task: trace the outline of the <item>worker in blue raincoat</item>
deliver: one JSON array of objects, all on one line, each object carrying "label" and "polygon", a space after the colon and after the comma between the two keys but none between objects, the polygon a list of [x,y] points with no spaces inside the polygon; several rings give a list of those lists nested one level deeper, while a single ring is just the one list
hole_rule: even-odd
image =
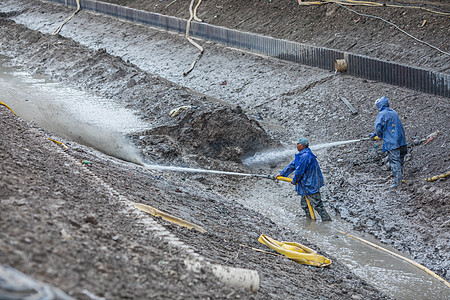
[{"label": "worker in blue raincoat", "polygon": [[297,149],[299,153],[295,155],[294,160],[280,172],[280,176],[286,177],[294,171],[294,175],[292,183],[295,185],[295,189],[301,197],[301,206],[305,213],[307,218],[311,219],[311,217],[306,200],[305,196],[307,196],[313,208],[318,212],[321,217],[322,221],[331,221],[331,218],[325,208],[321,199],[320,189],[324,184],[323,176],[315,155],[312,152],[309,147],[309,141],[305,138],[299,138],[297,145]]},{"label": "worker in blue raincoat", "polygon": [[383,151],[387,153],[389,161],[394,178],[394,183],[391,188],[399,186],[402,182],[404,162],[404,158],[407,153],[406,141],[404,128],[397,112],[389,107],[389,100],[384,96],[376,100],[375,105],[378,108],[379,112],[374,123],[374,128],[375,132],[369,135],[370,139],[376,136],[383,139]]}]

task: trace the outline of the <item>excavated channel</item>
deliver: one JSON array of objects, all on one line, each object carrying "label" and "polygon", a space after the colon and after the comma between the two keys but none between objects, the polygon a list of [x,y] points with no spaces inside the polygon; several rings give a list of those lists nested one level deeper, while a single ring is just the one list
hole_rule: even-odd
[{"label": "excavated channel", "polygon": [[[75,22],[67,24],[62,33],[91,48],[106,48],[110,52],[134,63],[145,70],[162,76],[192,89],[221,99],[231,104],[239,104],[256,116],[261,112],[258,107],[280,95],[291,93],[293,85],[306,92],[318,83],[338,81],[337,86],[341,83],[333,74],[315,69],[275,61],[271,67],[266,60],[245,53],[226,51],[219,47],[211,46],[198,68],[189,78],[181,77],[182,73],[196,55],[195,50],[186,45],[180,45],[180,38],[156,31],[145,29],[145,35],[136,37],[127,33],[129,23],[119,28],[109,28],[102,17],[85,19],[81,13]],[[388,294],[398,299],[424,298],[445,299],[447,292],[447,288],[421,271],[390,257],[339,234],[339,230],[349,231],[349,226],[343,221],[337,220],[329,224],[314,224],[304,223],[294,215],[296,199],[282,200],[278,193],[255,191],[247,186],[245,205],[259,211],[268,216],[281,225],[288,227],[309,239],[351,267],[355,273]],[[24,74],[20,70],[2,69],[0,83],[8,98],[13,99],[8,104],[27,107],[31,95],[42,100],[33,103],[43,111],[48,112],[62,102],[49,102],[59,98],[47,96],[60,94],[59,101],[80,103],[82,98],[87,99],[85,105],[77,108],[73,107],[63,119],[76,118],[86,126],[96,125],[96,130],[103,128],[121,134],[146,127],[139,121],[132,118],[123,121],[123,126],[108,129],[107,117],[94,120],[88,118],[94,107],[105,109],[105,115],[121,110],[120,106],[114,107],[90,94],[81,96],[79,91],[68,92],[63,86]],[[31,13],[17,16],[15,20],[37,30],[49,33],[60,23],[63,17],[44,13],[37,16]],[[26,117],[26,109],[16,109],[19,115],[57,133],[98,148],[107,153],[121,157],[89,142],[75,139],[86,136],[84,132],[68,135],[74,129],[57,125],[52,121],[45,124],[44,119],[38,121],[36,111]],[[284,127],[279,125],[277,134],[286,140],[289,136]],[[360,94],[366,92],[372,97],[379,94],[362,85]],[[212,70],[209,64],[214,65],[221,64],[223,68]],[[293,192],[286,185],[284,194]],[[320,97],[328,93],[322,89]],[[267,189],[272,189],[271,183],[267,183]],[[356,80],[346,79],[354,84]],[[99,104],[90,106],[89,102]],[[282,73],[274,69],[283,69]],[[124,43],[116,43],[120,39]]]},{"label": "excavated channel", "polygon": [[[42,78],[30,75],[16,67],[5,67],[0,67],[0,88],[10,107],[24,119],[31,121],[48,130],[98,149],[108,154],[130,161],[141,162],[136,150],[129,146],[123,137],[127,133],[145,128],[146,124],[135,116],[131,111],[91,94],[70,89],[59,83],[52,82]],[[275,182],[265,181],[258,189],[248,188],[239,195],[227,194],[244,205],[269,217],[278,224],[302,235],[348,266],[355,274],[369,282],[382,291],[396,299],[412,299],[420,295],[420,299],[446,299],[448,288],[424,272],[409,264],[343,235],[340,231],[351,232],[351,225],[338,218],[330,223],[308,222],[295,215],[298,205],[296,199],[287,200],[280,196],[279,190],[285,193],[290,193],[290,186],[284,185],[274,188]],[[369,237],[364,237],[372,242],[378,243]],[[2,57],[2,64],[9,59]],[[389,248],[390,252],[396,250]]]},{"label": "excavated channel", "polygon": [[338,259],[347,266],[358,276],[366,280],[385,293],[396,299],[446,299],[448,295],[448,288],[442,283],[416,267],[387,253],[364,244],[341,233],[341,231],[360,237],[404,257],[409,258],[406,254],[400,253],[391,247],[381,244],[370,236],[357,232],[353,232],[352,225],[336,216],[332,222],[326,223],[305,220],[303,216],[299,216],[299,197],[292,194],[292,187],[287,182],[277,183],[269,181],[263,183],[256,188],[247,188],[244,192],[240,190],[240,195],[235,195],[235,199],[244,205],[267,216],[279,225],[298,233]]}]

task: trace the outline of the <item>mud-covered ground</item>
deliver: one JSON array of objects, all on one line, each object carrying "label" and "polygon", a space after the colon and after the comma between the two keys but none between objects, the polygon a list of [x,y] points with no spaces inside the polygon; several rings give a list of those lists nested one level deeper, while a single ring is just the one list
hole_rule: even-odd
[{"label": "mud-covered ground", "polygon": [[[197,16],[204,22],[211,24],[265,35],[332,49],[336,49],[369,56],[448,73],[450,69],[450,21],[448,17],[450,6],[447,0],[430,1],[422,0],[375,1],[381,3],[402,5],[404,7],[378,6],[361,6],[357,5],[347,6],[335,4],[300,6],[296,0],[273,0],[243,1],[217,0],[215,1],[202,1],[197,10]],[[107,2],[188,19],[190,1],[152,0],[104,0]],[[445,56],[440,50],[447,53]],[[391,24],[398,26],[399,30]],[[200,1],[195,1],[194,6]],[[435,46],[438,50],[429,46]]]},{"label": "mud-covered ground", "polygon": [[[356,277],[338,261],[326,269],[308,268],[280,258],[248,250],[245,245],[261,248],[257,241],[259,234],[263,233],[311,245],[304,238],[278,226],[260,214],[229,200],[234,194],[244,198],[257,187],[261,194],[284,197],[293,190],[274,191],[272,182],[174,174],[156,173],[103,155],[68,140],[69,151],[64,154],[58,146],[45,140],[51,135],[22,121],[0,105],[2,127],[1,150],[1,263],[10,265],[41,280],[59,287],[78,298],[86,297],[83,290],[108,298],[186,298],[226,298],[247,297],[266,298],[333,298],[376,299],[383,296]],[[366,143],[338,147],[318,152],[327,183],[323,193],[332,212],[353,223],[356,229],[367,232],[405,252],[440,275],[449,278],[449,228],[448,181],[425,183],[424,177],[441,174],[450,168],[448,125],[449,105],[447,99],[347,77],[334,77],[307,87],[294,85],[290,91],[251,103],[240,103],[246,110],[219,102],[167,81],[103,50],[94,51],[66,38],[40,34],[8,20],[24,11],[3,14],[0,20],[4,34],[0,37],[1,53],[13,58],[11,64],[22,65],[31,72],[46,75],[82,89],[95,92],[139,110],[152,129],[135,134],[135,140],[145,157],[154,162],[239,171],[247,171],[240,161],[244,154],[278,145],[278,140],[295,139],[297,134],[308,135],[314,144],[363,136],[370,131],[376,113],[371,105],[380,92],[394,98],[393,106],[401,115],[411,144],[406,169],[407,184],[395,191],[386,190],[391,180],[378,144]],[[185,251],[168,248],[165,242],[142,228],[117,198],[149,204],[205,227],[209,233],[204,235],[161,222],[170,231],[204,257],[221,264],[258,270],[261,278],[261,288],[257,295],[225,286],[208,273],[192,273],[184,265]],[[351,100],[359,109],[358,116],[351,116],[346,107],[330,100],[330,90],[337,94],[349,89],[360,89]],[[201,105],[201,109],[186,111],[176,118],[167,117],[170,109],[187,103]],[[423,139],[438,128],[442,132],[433,142],[412,146],[413,137]],[[283,130],[272,130],[247,115],[258,115],[260,120],[281,125]],[[280,166],[260,166],[258,172],[277,173]],[[96,161],[92,166],[79,165],[82,159]],[[116,194],[105,192],[108,186],[115,190]],[[58,7],[55,11],[71,12]],[[301,120],[289,122],[299,115]],[[239,93],[225,89],[225,93]]]}]

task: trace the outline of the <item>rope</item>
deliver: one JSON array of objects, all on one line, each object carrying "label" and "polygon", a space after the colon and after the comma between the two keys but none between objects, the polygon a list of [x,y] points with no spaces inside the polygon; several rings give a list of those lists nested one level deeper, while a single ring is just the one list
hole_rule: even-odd
[{"label": "rope", "polygon": [[187,71],[183,73],[183,76],[187,76],[194,68],[197,62],[198,62],[202,55],[204,51],[203,47],[202,47],[194,41],[192,39],[189,35],[190,27],[191,22],[193,18],[197,21],[201,22],[201,18],[200,20],[196,15],[197,9],[202,1],[203,0],[199,0],[199,1],[195,7],[194,11],[193,9],[193,5],[195,0],[191,0],[190,6],[189,8],[190,16],[187,22],[186,31],[186,39],[194,46],[198,49],[200,50],[200,52],[197,57],[193,62],[190,67]]},{"label": "rope", "polygon": [[442,50],[437,47],[430,44],[417,38],[405,31],[395,24],[382,18],[377,16],[360,13],[341,4],[336,1],[331,1],[350,11],[361,16],[373,18],[378,19],[389,24],[390,25],[394,27],[406,35],[421,43],[426,45],[434,49],[443,54],[450,56],[450,53],[446,52]]},{"label": "rope", "polygon": [[75,12],[69,17],[64,20],[52,33],[52,35],[60,34],[59,33],[60,31],[65,24],[80,11],[81,7],[80,4],[80,0],[76,0],[77,2],[77,8]]},{"label": "rope", "polygon": [[330,3],[334,3],[344,5],[359,6],[382,7],[408,8],[421,9],[433,13],[445,16],[450,16],[450,12],[444,10],[437,7],[431,6],[433,9],[424,6],[410,5],[405,5],[393,3],[380,3],[367,1],[347,0],[330,0],[308,1],[304,2],[301,0],[299,0],[299,5],[307,6],[310,5],[322,5]]}]

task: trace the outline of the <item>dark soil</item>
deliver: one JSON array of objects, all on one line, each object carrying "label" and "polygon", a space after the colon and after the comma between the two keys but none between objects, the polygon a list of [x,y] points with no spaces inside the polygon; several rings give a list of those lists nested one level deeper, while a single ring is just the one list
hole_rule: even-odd
[{"label": "dark soil", "polygon": [[[305,267],[278,257],[254,251],[247,247],[262,247],[256,240],[262,231],[269,235],[282,232],[285,239],[298,241],[311,246],[308,241],[281,228],[265,217],[227,200],[203,185],[176,175],[154,173],[137,166],[108,157],[69,141],[64,141],[70,150],[65,152],[57,145],[47,140],[51,135],[26,123],[1,105],[2,128],[9,128],[2,136],[0,154],[2,158],[1,177],[1,263],[11,266],[42,281],[58,287],[78,299],[87,299],[84,290],[108,299],[129,298],[133,299],[156,298],[164,299],[205,298],[294,298],[299,297],[314,298],[318,295],[344,300],[350,295],[360,299],[387,298],[350,272],[347,268],[338,262],[325,269]],[[187,270],[183,261],[190,256],[184,251],[167,246],[167,242],[145,229],[121,199],[149,204],[202,226],[208,230],[208,234],[203,234],[160,222],[210,262],[258,270],[261,280],[261,288],[256,296],[247,291],[228,287],[221,283],[210,273],[194,273]],[[66,65],[64,60],[57,62],[57,57],[68,51],[77,52],[80,60],[75,69],[70,66],[69,71],[80,70],[78,80],[84,70],[81,57],[94,57],[88,63],[111,67],[103,77],[116,73],[116,68],[136,70],[125,75],[139,73],[138,78],[148,78],[143,83],[147,88],[157,86],[160,79],[139,70],[115,57],[83,48],[64,38],[46,36],[2,18],[2,27],[8,27],[8,35],[2,39],[2,46],[29,61],[28,67],[43,66],[40,62],[52,60],[50,66]],[[170,96],[185,91],[166,82],[166,89],[172,89]],[[242,120],[249,120],[239,110],[224,115],[236,115]],[[30,43],[43,44],[34,48],[36,52],[28,52]],[[82,160],[94,161],[95,165],[81,165]],[[57,44],[57,48],[43,46]],[[86,78],[94,78],[90,73]]]},{"label": "dark soil", "polygon": [[[232,190],[243,195],[260,184],[233,178],[220,178],[212,181],[204,176],[150,171],[108,156],[69,140],[63,140],[69,147],[67,153],[46,138],[55,136],[11,114],[4,106],[0,106],[1,126],[0,153],[2,164],[0,168],[0,263],[12,266],[29,275],[58,287],[77,298],[87,299],[84,289],[107,299],[132,298],[240,298],[371,299],[386,298],[335,259],[330,267],[321,269],[296,264],[283,258],[249,250],[248,246],[262,248],[257,239],[262,232],[284,240],[294,240],[319,250],[303,237],[277,225],[262,215],[230,200],[226,193]],[[383,92],[392,91],[392,87],[343,77],[323,81],[304,89],[299,88],[260,103],[247,104],[245,112],[235,105],[223,105],[208,95],[201,95],[140,69],[130,62],[109,54],[107,49],[93,50],[61,36],[52,36],[28,29],[9,20],[14,13],[0,15],[0,26],[5,29],[0,39],[1,52],[32,73],[42,74],[85,90],[92,91],[140,110],[142,118],[150,122],[152,130],[133,134],[133,139],[146,159],[157,163],[196,166],[234,171],[248,171],[239,160],[246,154],[276,146],[281,133],[267,129],[248,115],[259,115],[269,121],[302,116],[297,123],[281,120],[293,140],[299,133],[311,136],[315,143],[334,140],[337,132],[341,140],[364,135],[370,131],[376,112],[366,101]],[[408,254],[440,275],[449,279],[449,190],[448,179],[427,184],[423,178],[446,172],[450,164],[448,125],[449,105],[447,99],[395,88],[396,100],[394,107],[400,114],[406,129],[409,146],[406,171],[407,184],[394,191],[385,190],[390,180],[380,143],[360,144],[326,150],[319,157],[328,184],[323,193],[334,213],[354,224],[356,229],[366,232]],[[350,51],[448,72],[449,59],[396,34],[394,38],[374,20],[358,20],[342,7],[331,5],[298,8],[296,1],[282,6],[279,1],[249,3],[230,1],[205,1],[200,7],[199,16],[209,23],[335,48],[354,44]],[[173,247],[138,221],[144,217],[129,209],[128,201],[145,203],[200,225],[208,230],[208,235],[156,221],[199,254],[214,263],[257,270],[261,280],[261,290],[256,294],[224,285],[209,272],[197,273],[187,270],[184,260],[190,257],[188,252]],[[443,49],[448,50],[448,17],[415,14],[409,9],[355,7],[366,14],[382,10],[389,16],[408,25],[414,34],[428,30],[421,36],[431,43],[445,41]],[[361,109],[356,117],[349,117],[345,107],[331,105],[326,91],[340,92],[356,86],[361,89],[353,104]],[[143,2],[130,1],[129,6],[186,17],[187,5],[152,0]],[[187,103],[203,105],[201,110],[189,109],[176,118],[168,117],[170,109]],[[311,24],[303,39],[298,39],[292,24]],[[412,142],[423,139],[438,128],[442,133],[429,144]],[[268,16],[275,12],[284,17],[270,23]],[[277,168],[264,167],[263,172],[279,172]],[[81,165],[80,160],[94,161],[94,165]],[[341,27],[333,24],[329,19],[342,21]],[[329,39],[340,35],[347,38],[338,41]],[[435,5],[447,5],[446,1],[436,1]],[[316,115],[301,112],[318,110]],[[424,18],[429,22],[420,28]]]}]

